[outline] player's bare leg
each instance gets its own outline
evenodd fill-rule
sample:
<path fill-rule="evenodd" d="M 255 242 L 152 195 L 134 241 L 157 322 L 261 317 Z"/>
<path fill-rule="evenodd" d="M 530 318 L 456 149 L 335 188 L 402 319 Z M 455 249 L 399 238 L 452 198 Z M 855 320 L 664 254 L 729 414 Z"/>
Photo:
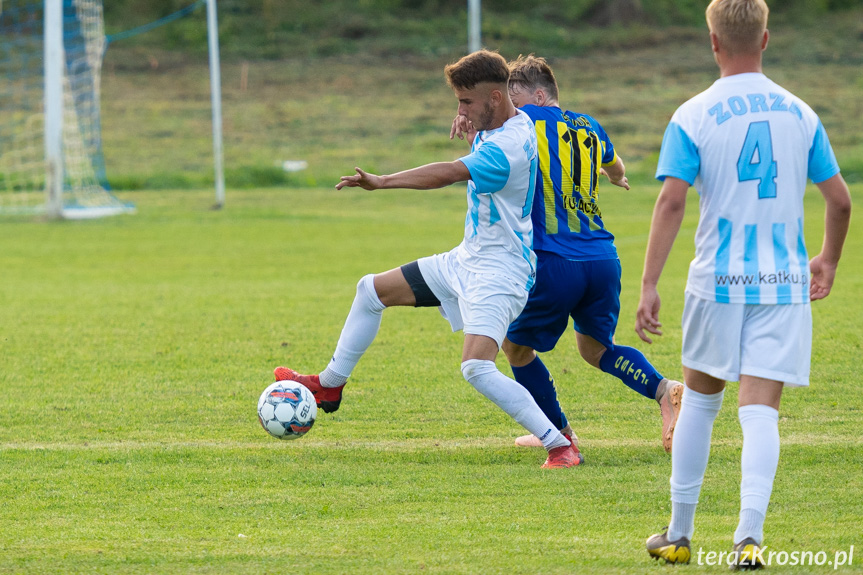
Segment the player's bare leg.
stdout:
<path fill-rule="evenodd" d="M 301 382 L 312 391 L 319 407 L 328 413 L 336 411 L 340 405 L 343 389 L 353 369 L 375 338 L 379 329 L 383 310 L 388 307 L 397 306 L 413 306 L 416 302 L 415 297 L 401 269 L 396 268 L 380 274 L 364 276 L 358 283 L 356 295 L 331 361 L 325 370 L 318 375 L 305 375 L 285 367 L 279 367 L 274 370 L 276 381 L 289 379 Z"/>

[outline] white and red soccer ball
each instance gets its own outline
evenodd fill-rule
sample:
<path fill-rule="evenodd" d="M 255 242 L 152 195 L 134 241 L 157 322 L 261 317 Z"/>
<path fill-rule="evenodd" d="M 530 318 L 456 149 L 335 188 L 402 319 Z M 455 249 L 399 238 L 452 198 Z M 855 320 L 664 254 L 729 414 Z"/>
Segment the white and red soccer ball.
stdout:
<path fill-rule="evenodd" d="M 258 404 L 258 414 L 261 425 L 269 434 L 280 439 L 296 439 L 301 437 L 309 431 L 315 422 L 317 411 L 315 399 L 311 391 L 299 382 L 287 380 L 273 383 L 266 388 L 261 395 Z"/>

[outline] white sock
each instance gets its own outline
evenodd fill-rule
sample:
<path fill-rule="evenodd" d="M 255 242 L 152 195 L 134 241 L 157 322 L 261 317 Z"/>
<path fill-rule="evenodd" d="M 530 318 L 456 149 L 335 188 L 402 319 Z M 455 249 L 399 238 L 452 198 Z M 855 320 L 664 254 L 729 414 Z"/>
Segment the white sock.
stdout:
<path fill-rule="evenodd" d="M 734 534 L 733 540 L 735 545 L 748 537 L 752 537 L 759 545 L 763 539 L 763 527 L 765 516 L 754 509 L 748 508 L 740 510 L 738 526 Z"/>
<path fill-rule="evenodd" d="M 382 312 L 386 307 L 380 300 L 374 288 L 374 276 L 370 274 L 365 276 L 358 282 L 356 295 L 337 344 L 336 349 L 328 366 L 320 375 L 320 382 L 323 387 L 338 387 L 345 383 L 362 356 L 376 337 L 381 323 Z"/>
<path fill-rule="evenodd" d="M 482 394 L 503 410 L 532 434 L 540 438 L 546 450 L 568 445 L 569 441 L 562 435 L 538 406 L 528 391 L 521 385 L 499 371 L 493 361 L 472 359 L 462 362 L 462 371 L 464 378 Z"/>
<path fill-rule="evenodd" d="M 670 541 L 675 541 L 681 537 L 686 537 L 691 540 L 694 530 L 694 515 L 709 456 L 713 424 L 722 404 L 724 392 L 708 395 L 686 388 L 683 393 L 680 410 L 672 442 L 672 473 L 670 481 L 671 488 L 672 514 L 667 536 Z"/>
<path fill-rule="evenodd" d="M 672 518 L 668 528 L 667 537 L 669 541 L 677 541 L 682 537 L 686 537 L 691 540 L 694 530 L 694 520 L 697 504 L 685 503 L 679 502 L 672 500 Z"/>
<path fill-rule="evenodd" d="M 739 407 L 738 414 L 743 433 L 743 446 L 741 460 L 741 502 L 740 521 L 734 535 L 735 544 L 748 537 L 753 537 L 759 544 L 763 539 L 763 525 L 779 460 L 780 442 L 778 427 L 778 411 L 770 406 L 756 404 Z"/>

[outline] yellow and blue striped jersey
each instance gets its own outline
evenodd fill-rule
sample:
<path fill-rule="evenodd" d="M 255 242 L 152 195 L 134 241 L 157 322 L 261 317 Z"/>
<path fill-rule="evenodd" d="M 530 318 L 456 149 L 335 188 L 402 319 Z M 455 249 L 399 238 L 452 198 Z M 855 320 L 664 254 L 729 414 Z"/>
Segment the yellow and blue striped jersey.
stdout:
<path fill-rule="evenodd" d="M 527 105 L 520 108 L 534 122 L 537 138 L 539 161 L 539 170 L 533 202 L 532 217 L 534 229 L 533 250 L 552 252 L 571 260 L 596 260 L 617 258 L 613 235 L 604 227 L 598 202 L 598 188 L 601 166 L 613 164 L 617 159 L 613 144 L 600 124 L 590 116 L 562 110 L 557 107 Z"/>

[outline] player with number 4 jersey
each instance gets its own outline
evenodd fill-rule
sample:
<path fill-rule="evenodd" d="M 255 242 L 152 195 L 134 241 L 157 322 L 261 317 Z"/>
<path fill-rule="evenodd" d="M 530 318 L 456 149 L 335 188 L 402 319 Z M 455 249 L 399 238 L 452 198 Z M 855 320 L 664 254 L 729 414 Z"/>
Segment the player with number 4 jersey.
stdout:
<path fill-rule="evenodd" d="M 650 556 L 673 563 L 689 561 L 696 508 L 709 457 L 712 427 L 722 405 L 726 381 L 739 381 L 738 416 L 743 433 L 739 521 L 731 542 L 731 559 L 735 568 L 760 568 L 766 514 L 779 459 L 778 411 L 783 388 L 809 385 L 812 327 L 811 303 L 830 294 L 850 221 L 851 199 L 825 131 L 815 112 L 797 97 L 762 74 L 762 54 L 768 43 L 768 8 L 764 0 L 713 0 L 706 9 L 711 46 L 721 76 L 711 87 L 682 105 L 673 115 L 664 135 L 656 175 L 663 183 L 652 217 L 635 330 L 648 343 L 650 334 L 660 334 L 658 281 L 684 216 L 687 191 L 693 185 L 699 194 L 700 218 L 695 238 L 696 250 L 687 281 L 682 322 L 682 357 L 685 385 L 672 448 L 671 519 L 666 532 L 650 536 L 645 545 Z M 809 178 L 825 198 L 825 231 L 820 253 L 809 261 L 804 239 L 804 193 Z"/>
<path fill-rule="evenodd" d="M 760 73 L 750 72 L 720 78 L 708 89 L 682 105 L 674 114 L 665 132 L 657 173 L 660 178 L 675 177 L 694 185 L 699 192 L 701 217 L 696 235 L 696 254 L 690 268 L 686 291 L 698 297 L 723 303 L 768 304 L 803 303 L 809 301 L 809 270 L 803 232 L 804 213 L 802 200 L 807 178 L 817 184 L 837 174 L 839 169 L 824 128 L 815 112 L 804 102 Z"/>

